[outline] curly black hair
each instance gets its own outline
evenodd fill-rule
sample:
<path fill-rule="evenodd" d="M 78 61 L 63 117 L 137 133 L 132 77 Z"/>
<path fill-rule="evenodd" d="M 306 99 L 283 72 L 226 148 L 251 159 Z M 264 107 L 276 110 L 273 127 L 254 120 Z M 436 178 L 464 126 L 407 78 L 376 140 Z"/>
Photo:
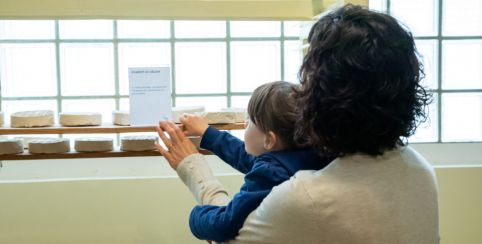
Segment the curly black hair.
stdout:
<path fill-rule="evenodd" d="M 405 144 L 406 138 L 412 135 L 419 124 L 427 119 L 425 108 L 431 101 L 431 95 L 419 84 L 424 74 L 412 34 L 399 24 L 396 19 L 386 14 L 370 11 L 354 5 L 346 5 L 324 16 L 315 23 L 308 36 L 309 47 L 299 72 L 302 87 L 296 94 L 301 115 L 297 121 L 296 138 L 302 141 L 306 140 L 320 149 L 322 153 L 338 157 L 355 153 L 363 153 L 375 156 L 384 154 L 383 152 Z"/>

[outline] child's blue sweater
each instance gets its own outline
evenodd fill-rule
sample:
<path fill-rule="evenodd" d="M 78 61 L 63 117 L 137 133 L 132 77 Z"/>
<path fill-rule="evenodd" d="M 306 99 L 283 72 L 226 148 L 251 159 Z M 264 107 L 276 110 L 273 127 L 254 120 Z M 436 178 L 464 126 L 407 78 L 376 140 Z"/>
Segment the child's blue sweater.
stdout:
<path fill-rule="evenodd" d="M 236 169 L 245 174 L 245 181 L 240 190 L 226 206 L 200 205 L 194 207 L 191 213 L 189 222 L 191 231 L 197 238 L 205 240 L 212 240 L 220 242 L 232 239 L 237 235 L 248 215 L 257 208 L 264 198 L 269 194 L 273 187 L 287 180 L 299 170 L 305 170 L 307 169 L 318 170 L 326 166 L 330 161 L 321 158 L 316 150 L 312 149 L 300 149 L 289 151 L 280 151 L 268 152 L 256 157 L 249 155 L 245 150 L 244 142 L 226 132 L 222 132 L 210 127 L 204 133 L 201 143 L 202 148 L 209 150 Z"/>

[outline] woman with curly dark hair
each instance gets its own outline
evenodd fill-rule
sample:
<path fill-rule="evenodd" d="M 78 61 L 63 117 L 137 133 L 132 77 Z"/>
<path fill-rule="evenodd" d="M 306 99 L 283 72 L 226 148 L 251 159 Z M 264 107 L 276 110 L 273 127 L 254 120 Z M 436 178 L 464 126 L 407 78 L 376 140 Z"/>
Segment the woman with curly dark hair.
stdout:
<path fill-rule="evenodd" d="M 309 48 L 300 70 L 301 89 L 294 94 L 298 102 L 299 116 L 295 138 L 319 149 L 320 154 L 337 158 L 322 170 L 301 170 L 289 180 L 275 187 L 256 210 L 249 215 L 235 240 L 229 243 L 278 243 L 379 244 L 428 244 L 439 243 L 437 189 L 434 171 L 424 158 L 406 144 L 406 138 L 413 134 L 418 124 L 426 118 L 425 108 L 431 98 L 420 84 L 423 74 L 412 35 L 393 18 L 388 15 L 367 10 L 357 6 L 348 5 L 328 13 L 315 23 L 309 34 Z M 166 122 L 161 122 L 161 130 L 166 130 L 179 139 L 170 143 L 170 152 L 162 152 L 174 167 L 188 173 L 182 178 L 195 195 L 206 203 L 226 198 L 226 193 L 212 174 L 205 161 L 179 132 Z"/>

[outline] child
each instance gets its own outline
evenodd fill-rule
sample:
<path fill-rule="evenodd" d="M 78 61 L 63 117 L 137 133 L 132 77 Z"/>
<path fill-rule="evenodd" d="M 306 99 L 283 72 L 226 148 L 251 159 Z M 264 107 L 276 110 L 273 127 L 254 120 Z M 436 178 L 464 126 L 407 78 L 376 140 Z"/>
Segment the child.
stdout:
<path fill-rule="evenodd" d="M 299 170 L 319 170 L 328 164 L 331 160 L 322 159 L 316 150 L 309 148 L 304 148 L 294 141 L 295 122 L 297 117 L 295 109 L 295 99 L 292 95 L 292 91 L 296 88 L 295 84 L 279 81 L 262 85 L 254 91 L 248 105 L 248 118 L 246 122 L 245 138 L 244 142 L 226 132 L 221 132 L 210 126 L 200 117 L 192 115 L 183 115 L 180 120 L 185 128 L 185 133 L 189 135 L 202 136 L 201 147 L 209 150 L 236 169 L 245 174 L 245 183 L 227 206 L 199 205 L 192 210 L 189 222 L 192 233 L 199 239 L 212 240 L 220 242 L 235 238 L 249 214 L 258 207 L 264 198 L 269 194 L 273 187 L 287 180 Z"/>

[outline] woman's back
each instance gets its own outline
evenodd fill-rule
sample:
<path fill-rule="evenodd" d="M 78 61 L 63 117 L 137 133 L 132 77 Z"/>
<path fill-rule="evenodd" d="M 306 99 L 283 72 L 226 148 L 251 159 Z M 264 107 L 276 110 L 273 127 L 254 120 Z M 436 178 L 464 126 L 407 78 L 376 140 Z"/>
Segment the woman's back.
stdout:
<path fill-rule="evenodd" d="M 424 244 L 439 243 L 438 228 L 438 215 L 436 182 L 433 170 L 423 157 L 409 147 L 403 147 L 388 152 L 378 157 L 359 154 L 336 159 L 325 169 L 318 171 L 300 171 L 292 179 L 273 189 L 272 193 L 266 198 L 256 211 L 249 216 L 234 243 L 315 243 L 346 244 L 383 243 Z"/>

